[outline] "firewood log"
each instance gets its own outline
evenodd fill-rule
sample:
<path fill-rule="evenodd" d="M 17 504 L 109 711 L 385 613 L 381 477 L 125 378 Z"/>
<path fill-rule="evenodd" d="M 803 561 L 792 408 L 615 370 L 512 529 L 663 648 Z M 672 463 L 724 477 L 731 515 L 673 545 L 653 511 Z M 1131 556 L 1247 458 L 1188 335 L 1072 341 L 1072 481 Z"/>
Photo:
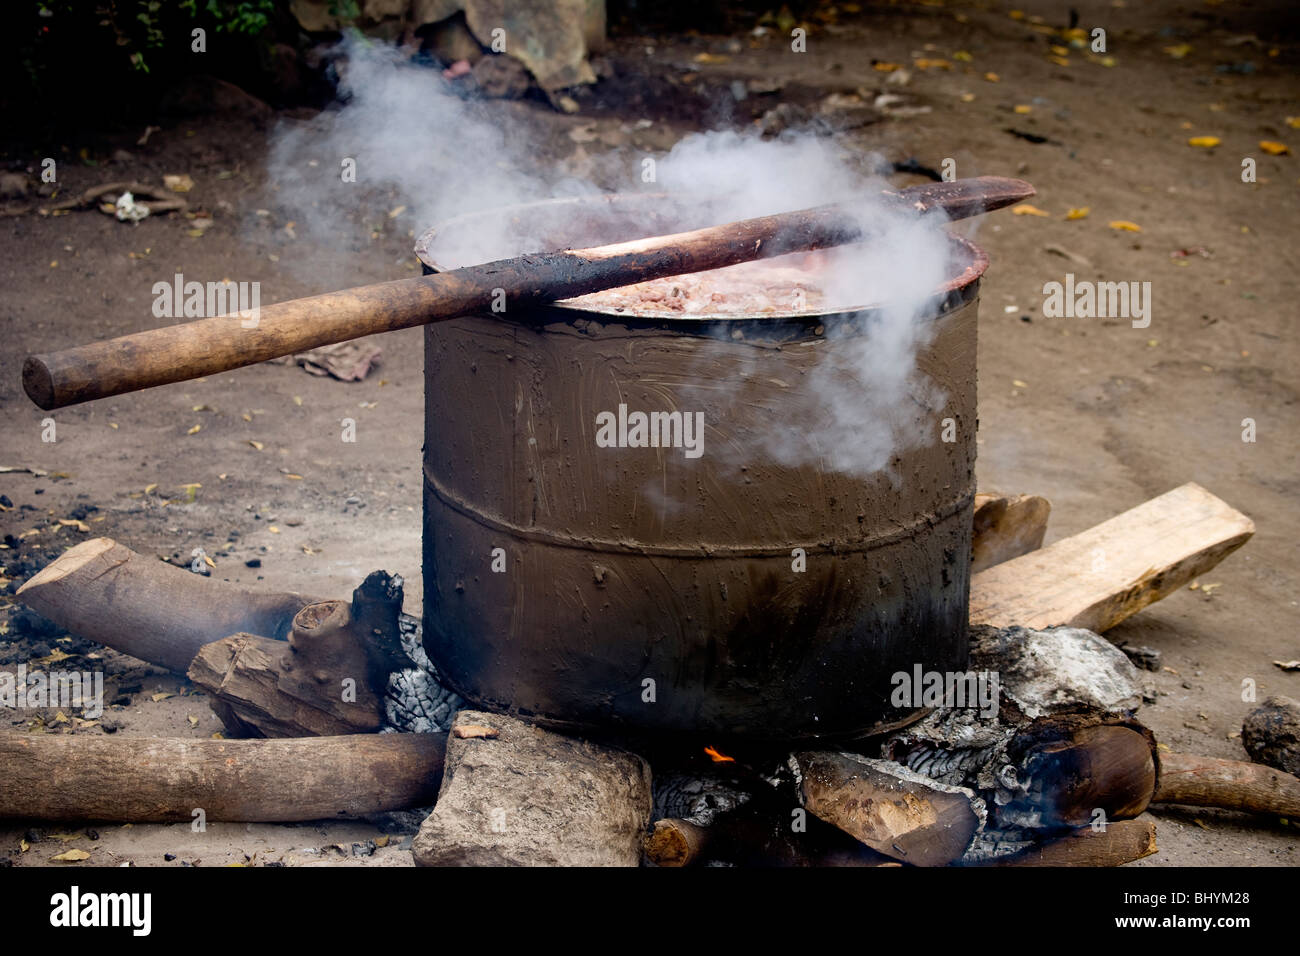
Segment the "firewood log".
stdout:
<path fill-rule="evenodd" d="M 1038 549 L 1042 545 L 1052 505 L 1047 499 L 1034 495 L 1006 495 L 986 493 L 976 493 L 973 521 L 972 554 L 972 574 Z"/>
<path fill-rule="evenodd" d="M 108 538 L 96 538 L 74 546 L 26 582 L 15 594 L 20 601 L 66 630 L 145 661 L 183 674 L 201 646 L 242 631 L 276 639 L 287 638 L 294 615 L 316 599 L 293 593 L 261 593 L 216 581 L 138 554 Z"/>
<path fill-rule="evenodd" d="M 1300 778 L 1280 770 L 1246 762 L 1164 752 L 1161 756 L 1159 782 L 1152 802 L 1218 808 L 1291 817 L 1300 817 Z"/>
<path fill-rule="evenodd" d="M 1119 866 L 1153 854 L 1157 852 L 1155 823 L 1148 815 L 1134 819 L 1109 822 L 1103 829 L 1081 828 L 1061 837 L 1034 846 L 1015 855 L 979 864 L 992 866 L 1073 867 L 1108 867 Z"/>
<path fill-rule="evenodd" d="M 402 734 L 358 735 L 280 740 L 226 740 L 8 733 L 0 733 L 0 817 L 56 821 L 168 822 L 194 819 L 194 810 L 201 810 L 208 821 L 281 822 L 358 817 L 373 813 L 431 805 L 436 797 L 444 759 L 446 735 Z"/>

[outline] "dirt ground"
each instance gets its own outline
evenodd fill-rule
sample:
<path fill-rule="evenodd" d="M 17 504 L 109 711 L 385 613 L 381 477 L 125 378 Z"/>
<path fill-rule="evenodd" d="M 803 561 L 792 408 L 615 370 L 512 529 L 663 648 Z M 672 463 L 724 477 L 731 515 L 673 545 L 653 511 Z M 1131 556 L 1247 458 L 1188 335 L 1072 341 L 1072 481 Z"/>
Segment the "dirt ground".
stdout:
<path fill-rule="evenodd" d="M 1163 670 L 1150 675 L 1160 695 L 1140 715 L 1170 749 L 1241 759 L 1242 679 L 1254 679 L 1258 695 L 1300 696 L 1300 676 L 1271 663 L 1298 658 L 1300 351 L 1293 333 L 1300 287 L 1293 261 L 1300 200 L 1300 158 L 1263 152 L 1260 140 L 1300 146 L 1297 30 L 1277 17 L 1284 4 L 1118 3 L 1022 3 L 1019 19 L 1003 3 L 945 3 L 879 8 L 813 30 L 806 55 L 770 38 L 672 35 L 615 39 L 606 55 L 608 79 L 569 116 L 532 102 L 500 104 L 506 120 L 544 136 L 551 158 L 583 171 L 600 150 L 658 151 L 717 116 L 687 107 L 698 90 L 726 91 L 735 80 L 779 81 L 782 90 L 740 102 L 726 121 L 747 124 L 782 100 L 814 106 L 831 93 L 894 91 L 925 111 L 835 133 L 845 145 L 937 169 L 951 157 L 959 175 L 1013 175 L 1034 182 L 1043 216 L 996 213 L 974 227 L 991 260 L 981 302 L 979 487 L 1045 495 L 1054 506 L 1048 541 L 1077 532 L 1187 481 L 1196 481 L 1255 519 L 1257 535 L 1204 580 L 1135 616 L 1107 636 L 1161 651 Z M 346 384 L 272 364 L 45 414 L 20 391 L 23 356 L 153 327 L 151 283 L 172 273 L 260 280 L 264 303 L 413 274 L 412 224 L 384 217 L 343 256 L 287 234 L 293 210 L 264 207 L 266 124 L 226 114 L 164 124 L 141 148 L 138 129 L 91 141 L 60 143 L 60 188 L 68 193 L 112 180 L 160 181 L 163 173 L 187 172 L 196 183 L 188 198 L 215 221 L 200 237 L 183 216 L 154 216 L 133 227 L 91 210 L 48 218 L 33 212 L 0 218 L 0 271 L 6 347 L 0 355 L 0 465 L 34 469 L 0 474 L 0 491 L 13 506 L 0 513 L 0 665 L 69 652 L 68 668 L 97 650 L 57 633 L 33 634 L 9 596 L 32 572 L 86 535 L 109 535 L 142 553 L 186 562 L 199 546 L 215 561 L 213 576 L 252 586 L 343 596 L 375 567 L 404 574 L 410 614 L 420 613 L 419 475 L 423 429 L 421 332 L 414 329 L 381 337 L 382 365 L 362 382 Z M 39 864 L 72 847 L 91 852 L 87 865 L 409 863 L 409 829 L 392 822 L 291 826 L 212 825 L 200 835 L 185 825 L 51 829 L 21 847 L 27 826 L 0 826 L 0 863 Z M 44 711 L 0 714 L 0 727 L 58 733 L 209 736 L 221 728 L 203 699 L 181 679 L 104 651 L 109 708 L 91 726 Z M 1137 866 L 1299 864 L 1297 825 L 1221 812 L 1159 811 L 1159 852 Z M 1154 315 L 1147 330 L 1121 320 L 1045 318 L 1042 285 L 1070 272 L 1081 278 L 1151 282 Z M 1106 28 L 1108 60 L 1076 50 L 1053 62 L 1073 5 L 1083 29 Z M 911 81 L 895 86 L 873 62 L 903 64 Z M 358 442 L 339 442 L 338 421 L 356 418 Z M 1257 182 L 1242 183 L 1242 158 L 1257 159 Z M 664 95 L 638 101 L 625 91 L 655 86 Z M 41 441 L 45 417 L 56 421 L 57 442 Z M 1242 441 L 1244 418 L 1256 421 L 1257 441 Z M 312 273 L 285 268 L 288 260 L 320 263 Z M 1200 135 L 1220 138 L 1214 149 L 1187 145 Z M 1117 219 L 1139 224 L 1140 233 L 1109 227 Z M 6 165 L 40 159 L 6 151 Z M 76 161 L 83 147 L 99 166 Z"/>

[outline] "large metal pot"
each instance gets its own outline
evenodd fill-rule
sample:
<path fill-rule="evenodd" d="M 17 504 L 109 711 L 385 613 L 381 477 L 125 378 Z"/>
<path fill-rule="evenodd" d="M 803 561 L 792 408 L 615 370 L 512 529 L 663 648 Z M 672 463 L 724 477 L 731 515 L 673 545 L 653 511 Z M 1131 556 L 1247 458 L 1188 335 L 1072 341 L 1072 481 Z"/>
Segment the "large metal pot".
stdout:
<path fill-rule="evenodd" d="M 915 428 L 933 429 L 934 439 L 896 456 L 891 475 L 853 476 L 816 464 L 784 464 L 762 453 L 773 430 L 786 429 L 815 440 L 815 423 L 785 419 L 816 364 L 830 359 L 852 335 L 869 335 L 873 311 L 712 321 L 612 314 L 559 305 L 501 319 L 485 314 L 427 326 L 424 527 L 424 639 L 427 652 L 448 684 L 477 704 L 553 725 L 683 731 L 782 740 L 861 733 L 905 717 L 889 700 L 895 672 L 965 669 L 976 422 L 976 295 L 987 260 L 978 248 L 954 237 L 955 271 L 933 300 L 934 335 L 919 356 L 919 367 L 947 396 L 944 408 L 915 407 Z M 626 239 L 683 225 L 656 220 L 657 204 L 644 196 L 545 202 L 517 209 L 508 226 L 546 248 L 551 234 L 573 244 Z M 633 410 L 703 411 L 705 454 L 689 459 L 680 448 L 598 448 L 595 417 L 622 404 Z M 422 235 L 416 250 L 429 272 L 462 265 L 487 226 L 502 227 L 500 215 L 456 219 Z M 955 441 L 939 440 L 939 421 L 952 418 Z"/>

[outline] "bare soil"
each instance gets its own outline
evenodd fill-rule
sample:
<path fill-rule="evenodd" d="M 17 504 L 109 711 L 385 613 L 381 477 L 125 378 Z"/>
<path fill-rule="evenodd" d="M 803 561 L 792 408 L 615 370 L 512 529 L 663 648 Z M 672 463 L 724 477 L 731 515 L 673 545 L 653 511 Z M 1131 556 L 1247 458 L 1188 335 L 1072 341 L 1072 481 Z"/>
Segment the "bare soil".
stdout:
<path fill-rule="evenodd" d="M 1257 696 L 1300 695 L 1300 677 L 1271 663 L 1300 657 L 1298 398 L 1295 245 L 1300 159 L 1261 151 L 1260 140 L 1300 144 L 1286 117 L 1300 115 L 1297 32 L 1282 4 L 1129 3 L 1021 3 L 1038 25 L 993 2 L 882 8 L 811 32 L 807 54 L 792 54 L 785 40 L 677 35 L 615 39 L 602 88 L 579 97 L 583 111 L 564 116 L 537 102 L 501 103 L 505 119 L 544 137 L 546 156 L 583 174 L 603 150 L 660 151 L 690 130 L 719 119 L 749 123 L 783 100 L 815 107 L 830 93 L 887 90 L 931 111 L 834 132 L 846 146 L 937 169 L 951 157 L 959 176 L 1011 174 L 1034 182 L 1044 217 L 998 213 L 975 226 L 976 240 L 992 257 L 981 300 L 979 486 L 1048 496 L 1054 508 L 1048 541 L 1077 532 L 1184 482 L 1196 481 L 1255 519 L 1257 536 L 1204 580 L 1133 617 L 1107 637 L 1160 650 L 1163 668 L 1150 676 L 1160 696 L 1141 715 L 1169 749 L 1242 759 L 1243 680 L 1254 681 Z M 405 575 L 410 613 L 419 614 L 422 351 L 419 329 L 381 337 L 382 365 L 359 384 L 313 377 L 294 367 L 270 364 L 46 414 L 25 399 L 18 380 L 23 356 L 153 327 L 151 284 L 174 274 L 261 281 L 264 303 L 414 274 L 413 224 L 380 216 L 343 256 L 289 235 L 292 210 L 257 216 L 264 204 L 266 124 L 238 116 L 218 115 L 166 125 L 139 148 L 135 129 L 102 140 L 58 143 L 60 196 L 116 179 L 158 183 L 164 173 L 188 173 L 196 183 L 188 198 L 215 221 L 200 237 L 185 217 L 165 214 L 130 226 L 93 210 L 46 217 L 30 211 L 0 218 L 0 272 L 7 347 L 0 354 L 0 464 L 41 470 L 0 474 L 0 490 L 13 504 L 1 513 L 0 667 L 62 651 L 70 668 L 101 652 L 111 704 L 95 723 L 44 711 L 0 714 L 0 728 L 62 733 L 209 736 L 221 725 L 184 680 L 57 633 L 38 634 L 10 599 L 19 584 L 62 550 L 89 535 L 108 535 L 141 552 L 188 564 L 196 547 L 214 560 L 213 576 L 254 586 L 344 596 L 375 567 Z M 19 849 L 28 825 L 0 825 L 0 857 L 19 865 L 42 864 L 70 847 L 91 851 L 87 865 L 409 863 L 409 830 L 390 822 L 287 826 L 212 825 L 200 835 L 186 825 L 76 828 Z M 1160 852 L 1140 866 L 1298 864 L 1297 824 L 1219 812 L 1158 811 Z M 1076 278 L 1152 282 L 1153 321 L 1045 318 L 1043 284 Z M 1072 5 L 1085 29 L 1106 28 L 1111 67 L 1076 50 L 1059 66 L 1040 26 L 1067 27 Z M 723 96 L 735 79 L 780 86 L 736 104 Z M 912 70 L 906 86 L 889 86 L 873 59 Z M 357 442 L 339 441 L 340 420 L 357 420 Z M 373 855 L 352 856 L 353 845 L 387 836 Z M 1257 159 L 1257 182 L 1241 182 L 1242 158 Z M 1188 146 L 1195 136 L 1218 136 L 1216 148 Z M 42 441 L 44 419 L 54 419 L 57 442 Z M 1257 441 L 1242 441 L 1245 418 L 1255 420 Z M 307 279 L 285 262 L 318 263 Z M 1117 219 L 1139 224 L 1139 233 L 1109 227 Z M 83 147 L 100 165 L 78 162 Z"/>

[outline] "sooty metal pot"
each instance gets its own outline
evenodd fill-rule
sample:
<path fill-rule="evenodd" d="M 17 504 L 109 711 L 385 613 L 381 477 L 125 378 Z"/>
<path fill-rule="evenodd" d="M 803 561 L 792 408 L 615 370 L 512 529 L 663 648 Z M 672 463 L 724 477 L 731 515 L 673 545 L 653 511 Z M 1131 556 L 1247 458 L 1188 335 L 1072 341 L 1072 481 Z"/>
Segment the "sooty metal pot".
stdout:
<path fill-rule="evenodd" d="M 836 470 L 815 456 L 774 454 L 773 436 L 816 449 L 823 408 L 813 389 L 819 368 L 869 341 L 878 310 L 738 318 L 665 318 L 555 305 L 521 315 L 468 317 L 426 326 L 426 442 L 424 454 L 424 638 L 426 650 L 447 684 L 479 705 L 555 726 L 732 735 L 771 740 L 857 735 L 906 718 L 890 701 L 895 672 L 965 669 L 975 445 L 977 289 L 987 258 L 975 246 L 954 237 L 951 273 L 920 320 L 934 325 L 916 363 L 942 399 L 905 403 L 903 427 L 933 437 L 895 454 L 886 470 L 865 476 Z M 684 223 L 658 220 L 658 205 L 645 196 L 543 202 L 499 214 L 455 219 L 421 236 L 416 251 L 430 272 L 484 260 L 483 233 L 507 230 L 537 248 L 615 241 L 682 228 Z M 603 447 L 597 422 L 602 411 L 617 417 L 624 411 L 703 413 L 704 434 L 698 458 L 682 447 Z M 953 419 L 955 441 L 939 440 L 943 419 Z"/>

